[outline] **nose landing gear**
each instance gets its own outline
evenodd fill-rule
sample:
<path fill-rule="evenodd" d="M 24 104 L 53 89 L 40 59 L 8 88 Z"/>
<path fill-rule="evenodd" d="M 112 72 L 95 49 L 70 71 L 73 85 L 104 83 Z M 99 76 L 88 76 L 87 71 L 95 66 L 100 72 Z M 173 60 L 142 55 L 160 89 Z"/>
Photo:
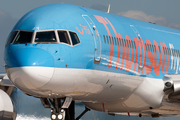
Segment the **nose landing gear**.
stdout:
<path fill-rule="evenodd" d="M 41 101 L 44 107 L 47 108 L 51 108 L 51 120 L 78 120 L 87 112 L 91 110 L 87 108 L 75 119 L 75 103 L 76 102 L 72 101 L 72 98 L 66 97 L 65 99 L 55 98 L 56 99 L 41 98 Z"/>

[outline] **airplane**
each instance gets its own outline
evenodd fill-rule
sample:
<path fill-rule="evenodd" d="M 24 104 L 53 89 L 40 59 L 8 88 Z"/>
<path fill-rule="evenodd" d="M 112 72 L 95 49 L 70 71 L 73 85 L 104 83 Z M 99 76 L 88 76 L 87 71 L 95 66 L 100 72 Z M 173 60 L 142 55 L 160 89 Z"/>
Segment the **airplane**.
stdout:
<path fill-rule="evenodd" d="M 92 9 L 64 3 L 52 4 L 39 7 L 32 10 L 23 16 L 13 28 L 6 42 L 4 55 L 5 69 L 8 77 L 15 87 L 21 90 L 27 95 L 39 98 L 45 108 L 51 108 L 51 120 L 78 120 L 90 109 L 107 113 L 111 115 L 118 114 L 132 116 L 150 116 L 154 117 L 167 116 L 180 116 L 180 106 L 179 102 L 180 96 L 180 65 L 179 67 L 180 52 L 179 47 L 180 31 L 151 23 L 141 21 Z M 74 116 L 74 101 L 82 102 L 85 106 L 85 110 L 76 119 Z M 1 96 L 4 96 L 1 91 Z"/>

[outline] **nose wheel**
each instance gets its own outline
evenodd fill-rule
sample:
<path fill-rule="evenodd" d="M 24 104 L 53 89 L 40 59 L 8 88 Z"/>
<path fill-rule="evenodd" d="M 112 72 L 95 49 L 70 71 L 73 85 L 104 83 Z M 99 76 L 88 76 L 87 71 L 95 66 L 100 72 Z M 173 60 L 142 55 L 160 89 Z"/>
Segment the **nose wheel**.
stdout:
<path fill-rule="evenodd" d="M 68 97 L 65 99 L 61 99 L 57 98 L 52 100 L 50 98 L 49 100 L 51 104 L 51 106 L 54 108 L 51 108 L 51 120 L 74 120 L 74 116 L 73 113 L 74 115 L 74 101 L 71 100 L 73 99 Z M 70 108 L 71 108 L 71 109 L 73 112 L 72 111 L 70 115 L 69 113 L 69 110 Z M 71 106 L 73 107 L 69 107 Z"/>
<path fill-rule="evenodd" d="M 91 110 L 85 107 L 85 110 L 75 119 L 75 103 L 72 99 L 72 98 L 67 97 L 63 99 L 58 98 L 52 99 L 45 98 L 41 98 L 41 101 L 44 107 L 47 108 L 51 108 L 51 120 L 79 120 L 86 112 L 90 111 Z"/>
<path fill-rule="evenodd" d="M 66 113 L 64 109 L 62 109 L 58 111 L 57 110 L 52 108 L 51 111 L 51 120 L 65 120 L 65 115 Z"/>

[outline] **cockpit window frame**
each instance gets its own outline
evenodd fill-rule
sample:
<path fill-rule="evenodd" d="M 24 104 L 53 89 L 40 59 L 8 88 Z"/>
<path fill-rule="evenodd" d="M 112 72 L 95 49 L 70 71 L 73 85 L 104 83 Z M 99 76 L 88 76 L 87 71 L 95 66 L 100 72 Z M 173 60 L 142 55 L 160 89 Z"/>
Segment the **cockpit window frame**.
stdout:
<path fill-rule="evenodd" d="M 42 43 L 47 43 L 45 42 L 41 42 L 39 43 L 39 42 L 35 42 L 36 33 L 39 32 L 53 31 L 55 32 L 55 36 L 57 40 L 57 42 L 53 42 L 54 43 L 59 43 L 67 45 L 73 47 L 77 45 L 81 44 L 81 42 L 79 38 L 79 37 L 76 32 L 68 30 L 60 29 L 57 29 L 53 30 L 44 30 L 34 31 L 34 34 L 32 43 L 35 44 L 39 44 L 37 43 L 41 44 Z M 70 41 L 70 44 L 69 44 L 62 42 L 61 41 L 59 37 L 58 31 L 66 31 Z M 76 34 L 79 40 L 79 43 L 74 45 L 73 46 L 72 40 L 70 34 L 70 32 L 72 32 Z M 48 43 L 52 43 L 51 42 L 47 42 Z"/>
<path fill-rule="evenodd" d="M 71 44 L 73 47 L 78 45 L 82 43 L 81 42 L 77 33 L 73 31 L 68 31 L 69 36 L 71 43 Z M 79 43 L 78 43 L 74 45 L 73 45 L 71 37 L 70 32 L 72 32 L 76 34 L 79 40 Z"/>
<path fill-rule="evenodd" d="M 57 35 L 57 31 L 55 30 L 41 30 L 39 31 L 34 31 L 34 36 L 33 37 L 32 44 L 42 44 L 46 43 L 47 44 L 52 43 L 50 44 L 56 43 L 60 43 L 59 38 Z M 35 42 L 35 40 L 37 32 L 51 32 L 52 31 L 56 34 L 55 35 L 57 41 L 55 42 Z"/>
<path fill-rule="evenodd" d="M 70 46 L 74 46 L 72 44 L 72 41 L 68 30 L 58 29 L 56 30 L 59 41 L 59 43 L 65 44 Z M 62 42 L 61 41 L 59 37 L 58 31 L 66 31 L 69 38 L 70 44 L 69 44 Z"/>
<path fill-rule="evenodd" d="M 73 31 L 69 30 L 60 29 L 56 29 L 58 40 L 59 38 L 59 43 L 68 45 L 72 47 L 73 47 L 77 45 L 81 44 L 81 42 L 77 33 Z M 66 44 L 66 43 L 60 41 L 58 33 L 58 31 L 66 31 L 68 35 L 70 42 L 70 44 Z M 79 40 L 79 43 L 74 45 L 73 45 L 71 37 L 70 32 L 72 32 L 76 34 Z"/>
<path fill-rule="evenodd" d="M 25 32 L 32 32 L 32 34 L 31 41 L 28 43 L 21 43 L 24 44 L 31 44 L 33 40 L 34 35 L 34 31 L 22 30 L 13 30 L 15 31 L 19 31 L 18 32 L 14 38 L 11 44 L 12 44 L 16 45 L 14 43 L 16 39 L 20 32 L 20 31 Z M 13 32 L 13 31 L 12 31 L 12 32 Z"/>
<path fill-rule="evenodd" d="M 8 37 L 6 41 L 5 47 L 11 44 L 14 44 L 14 40 L 15 40 L 20 31 L 21 30 L 15 30 L 13 31 L 12 30 Z M 13 32 L 14 32 L 17 31 L 16 35 L 15 36 L 11 42 L 11 43 L 8 44 L 9 39 L 12 33 Z"/>
<path fill-rule="evenodd" d="M 50 30 L 40 30 L 36 31 L 24 30 L 13 30 L 18 32 L 17 33 L 14 38 L 10 44 L 14 44 L 15 45 L 14 43 L 18 35 L 19 35 L 20 31 L 27 32 L 32 32 L 32 36 L 31 41 L 30 43 L 22 43 L 25 44 L 48 44 L 52 43 L 50 44 L 58 43 L 65 44 L 72 47 L 76 46 L 80 44 L 81 44 L 81 42 L 77 33 L 73 31 L 61 29 L 54 29 Z M 57 41 L 55 42 L 35 42 L 35 40 L 37 32 L 48 32 L 49 31 L 54 31 L 55 35 Z M 59 36 L 58 31 L 63 31 L 67 32 L 68 37 L 70 42 L 70 44 L 65 43 L 60 41 L 60 40 Z M 73 44 L 72 38 L 71 37 L 70 32 L 75 33 L 76 34 L 78 39 L 79 39 L 79 43 L 78 43 L 74 45 Z M 9 36 L 8 36 L 7 41 L 7 43 L 10 36 L 13 31 L 12 30 Z"/>

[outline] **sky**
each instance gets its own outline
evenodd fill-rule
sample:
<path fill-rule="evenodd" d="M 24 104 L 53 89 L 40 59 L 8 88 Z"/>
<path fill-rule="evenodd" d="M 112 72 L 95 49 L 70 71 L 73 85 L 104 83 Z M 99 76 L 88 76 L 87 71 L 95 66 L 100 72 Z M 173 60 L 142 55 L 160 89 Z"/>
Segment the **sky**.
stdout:
<path fill-rule="evenodd" d="M 9 34 L 13 27 L 24 14 L 33 9 L 40 6 L 55 3 L 68 3 L 86 7 L 95 9 L 100 10 L 106 12 L 110 3 L 111 6 L 110 13 L 120 15 L 137 19 L 145 21 L 150 22 L 180 30 L 180 17 L 179 13 L 180 9 L 179 4 L 180 6 L 180 0 L 172 0 L 174 1 L 168 0 L 0 0 L 0 57 L 0 72 L 5 72 L 4 67 L 4 59 L 3 61 L 4 55 L 4 48 L 6 40 Z"/>
<path fill-rule="evenodd" d="M 40 6 L 55 3 L 66 3 L 78 5 L 99 10 L 106 12 L 110 3 L 111 6 L 110 13 L 120 15 L 137 19 L 145 21 L 150 22 L 180 30 L 180 15 L 178 14 L 180 10 L 180 0 L 173 0 L 173 2 L 169 0 L 0 0 L 0 57 L 0 72 L 5 72 L 4 67 L 4 59 L 3 61 L 4 47 L 5 43 L 8 36 L 13 27 L 24 14 L 33 9 Z"/>

